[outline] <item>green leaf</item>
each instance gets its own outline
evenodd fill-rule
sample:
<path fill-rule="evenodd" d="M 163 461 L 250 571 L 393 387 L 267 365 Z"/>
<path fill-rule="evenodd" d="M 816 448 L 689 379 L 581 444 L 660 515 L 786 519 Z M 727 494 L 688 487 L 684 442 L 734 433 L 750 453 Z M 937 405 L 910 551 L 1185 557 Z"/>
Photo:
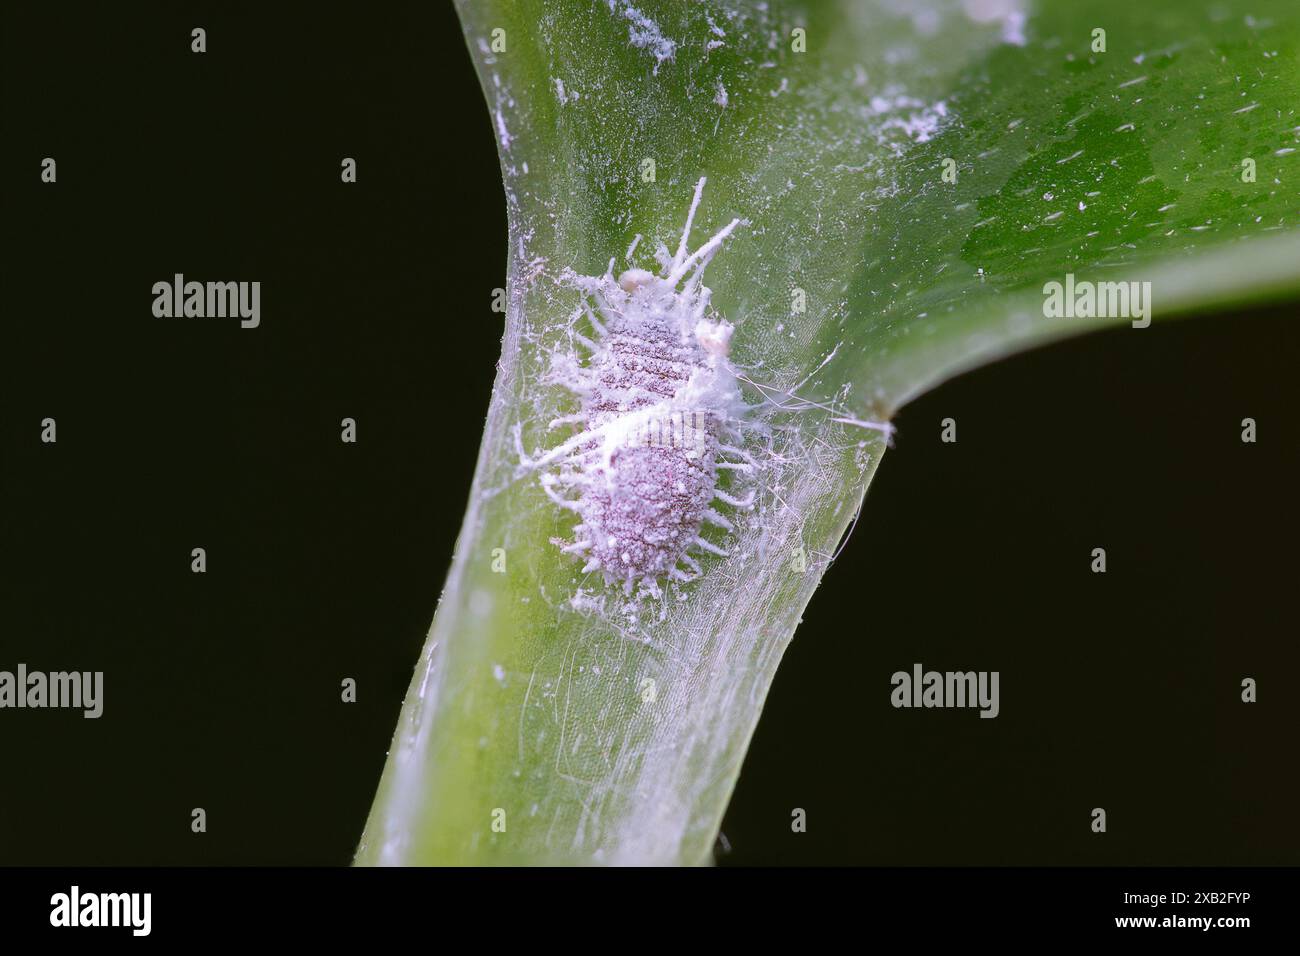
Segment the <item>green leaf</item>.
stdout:
<path fill-rule="evenodd" d="M 499 146 L 509 218 L 509 301 L 503 352 L 475 480 L 452 569 L 408 696 L 357 860 L 361 863 L 693 863 L 706 861 L 776 667 L 885 450 L 880 434 L 855 423 L 888 418 L 902 403 L 954 374 L 1039 343 L 1109 325 L 1127 327 L 1115 336 L 1160 334 L 1118 318 L 1047 317 L 1045 282 L 1148 282 L 1155 319 L 1222 304 L 1291 296 L 1298 290 L 1299 22 L 1292 0 L 1267 3 L 968 0 L 783 3 L 464 0 L 458 6 Z M 574 406 L 544 375 L 553 349 L 566 347 L 579 294 L 558 280 L 565 268 L 596 276 L 640 234 L 674 247 L 699 177 L 708 176 L 693 235 L 696 245 L 737 216 L 745 220 L 707 271 L 715 307 L 737 326 L 731 355 L 766 404 L 760 503 L 698 581 L 639 604 L 584 576 L 552 544 L 574 525 L 517 466 L 515 428 L 528 450 L 555 444 L 545 424 Z M 888 598 L 865 590 L 861 639 L 870 639 L 873 604 Z"/>

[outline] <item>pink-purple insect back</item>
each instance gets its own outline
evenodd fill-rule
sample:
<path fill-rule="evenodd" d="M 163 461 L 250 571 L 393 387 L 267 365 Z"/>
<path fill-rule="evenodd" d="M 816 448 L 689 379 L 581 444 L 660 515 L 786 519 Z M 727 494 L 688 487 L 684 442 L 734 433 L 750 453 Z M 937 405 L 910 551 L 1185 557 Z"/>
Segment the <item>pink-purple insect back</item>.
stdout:
<path fill-rule="evenodd" d="M 628 594 L 639 581 L 656 594 L 659 580 L 691 581 L 702 572 L 697 556 L 706 553 L 726 558 L 727 552 L 701 535 L 706 524 L 731 532 L 734 523 L 717 508 L 750 509 L 754 495 L 736 498 L 720 488 L 720 472 L 751 474 L 756 463 L 740 446 L 740 426 L 747 411 L 729 355 L 733 325 L 710 311 L 710 290 L 702 284 L 704 269 L 741 220 L 734 219 L 691 254 L 686 247 L 706 180 L 699 180 L 675 255 L 661 243 L 656 253 L 662 275 L 631 267 L 615 278 L 613 258 L 605 274 L 596 278 L 566 271 L 561 279 L 584 292 L 582 307 L 594 335 L 574 337 L 590 354 L 585 362 L 571 354 L 557 356 L 548 378 L 575 393 L 581 410 L 550 422 L 550 428 L 577 427 L 577 434 L 533 458 L 519 448 L 521 472 L 542 471 L 540 485 L 553 502 L 579 515 L 573 541 L 556 540 L 563 552 L 584 559 L 583 572 L 600 572 L 607 584 L 621 583 Z M 639 234 L 626 254 L 630 265 Z"/>

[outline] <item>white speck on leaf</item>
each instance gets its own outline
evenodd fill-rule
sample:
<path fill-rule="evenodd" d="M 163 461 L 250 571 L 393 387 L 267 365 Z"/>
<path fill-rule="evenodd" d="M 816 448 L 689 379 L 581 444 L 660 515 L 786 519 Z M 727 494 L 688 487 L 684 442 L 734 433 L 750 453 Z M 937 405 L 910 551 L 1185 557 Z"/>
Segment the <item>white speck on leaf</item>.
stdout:
<path fill-rule="evenodd" d="M 502 111 L 498 108 L 495 112 L 495 117 L 499 140 L 503 149 L 508 151 L 510 149 L 512 138 L 507 128 Z"/>
<path fill-rule="evenodd" d="M 676 42 L 664 36 L 659 25 L 630 3 L 624 2 L 620 4 L 615 0 L 608 0 L 611 12 L 621 16 L 629 22 L 629 42 L 633 47 L 647 51 L 657 60 L 652 72 L 657 75 L 659 67 L 665 62 L 670 61 L 674 58 L 677 46 Z"/>
<path fill-rule="evenodd" d="M 963 8 L 967 17 L 978 23 L 998 23 L 1001 28 L 1001 40 L 1009 45 L 1024 46 L 1026 42 L 1024 27 L 1027 20 L 1023 0 L 963 0 Z"/>

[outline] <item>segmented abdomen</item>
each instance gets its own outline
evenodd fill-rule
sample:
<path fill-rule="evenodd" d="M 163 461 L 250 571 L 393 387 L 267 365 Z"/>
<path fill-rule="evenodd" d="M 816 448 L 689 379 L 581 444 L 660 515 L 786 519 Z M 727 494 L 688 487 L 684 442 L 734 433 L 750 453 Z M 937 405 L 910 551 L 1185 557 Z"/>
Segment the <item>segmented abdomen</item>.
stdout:
<path fill-rule="evenodd" d="M 603 462 L 597 463 L 580 503 L 581 535 L 591 541 L 589 554 L 608 575 L 625 579 L 654 578 L 671 573 L 698 535 L 716 489 L 716 415 L 688 409 L 673 415 L 654 416 L 636 442 L 618 446 L 609 464 L 618 477 L 605 473 Z M 634 330 L 610 328 L 600 362 L 594 367 L 596 387 L 583 404 L 589 427 L 602 425 L 617 417 L 631 415 L 677 395 L 706 357 L 694 340 L 686 342 L 663 322 L 644 321 Z"/>
<path fill-rule="evenodd" d="M 673 397 L 686 384 L 694 370 L 704 366 L 705 354 L 693 340 L 683 342 L 679 333 L 657 315 L 630 329 L 625 323 L 611 324 L 604 342 L 605 349 L 593 365 L 596 388 L 582 406 L 592 426 L 602 424 L 608 416 L 634 411 Z"/>

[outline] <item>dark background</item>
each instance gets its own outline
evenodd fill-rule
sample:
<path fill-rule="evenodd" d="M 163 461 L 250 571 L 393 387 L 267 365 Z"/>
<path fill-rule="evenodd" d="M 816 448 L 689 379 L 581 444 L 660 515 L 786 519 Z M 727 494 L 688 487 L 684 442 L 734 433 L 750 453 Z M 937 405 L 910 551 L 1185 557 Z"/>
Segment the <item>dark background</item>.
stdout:
<path fill-rule="evenodd" d="M 175 7 L 4 7 L 0 32 L 4 324 L 0 325 L 1 668 L 104 670 L 106 716 L 92 722 L 73 711 L 0 711 L 0 864 L 347 863 L 357 842 L 458 532 L 500 347 L 501 317 L 488 309 L 505 265 L 505 210 L 488 116 L 449 3 L 396 13 L 371 6 L 285 10 L 218 3 Z M 952 382 L 906 407 L 851 542 L 824 581 L 779 672 L 725 821 L 721 863 L 1297 863 L 1295 574 L 1297 458 L 1295 309 L 1286 308 L 1105 333 L 1028 354 Z M 891 709 L 889 675 L 918 661 L 937 669 L 1000 669 L 1002 715 Z M 153 319 L 150 286 L 178 271 L 198 280 L 262 280 L 262 327 L 243 331 L 234 319 Z M 338 441 L 342 416 L 358 419 L 358 445 Z M 1242 677 L 1259 680 L 1259 704 L 1239 702 Z M 358 184 L 338 182 L 342 157 L 358 159 Z M 42 157 L 57 158 L 58 185 L 39 183 Z M 208 53 L 189 53 L 191 27 L 208 29 Z M 58 419 L 58 445 L 40 444 L 39 422 Z M 1107 548 L 1109 573 L 1089 573 L 1090 550 Z M 1092 807 L 1108 809 L 1108 834 L 1089 832 Z M 1259 420 L 1258 444 L 1238 440 L 1244 416 Z M 958 444 L 939 443 L 943 417 L 957 418 Z M 208 549 L 208 574 L 189 572 L 194 546 Z M 340 703 L 341 678 L 358 680 L 359 702 Z M 208 834 L 189 831 L 194 806 L 208 810 Z M 791 808 L 808 811 L 808 833 L 790 832 Z"/>

